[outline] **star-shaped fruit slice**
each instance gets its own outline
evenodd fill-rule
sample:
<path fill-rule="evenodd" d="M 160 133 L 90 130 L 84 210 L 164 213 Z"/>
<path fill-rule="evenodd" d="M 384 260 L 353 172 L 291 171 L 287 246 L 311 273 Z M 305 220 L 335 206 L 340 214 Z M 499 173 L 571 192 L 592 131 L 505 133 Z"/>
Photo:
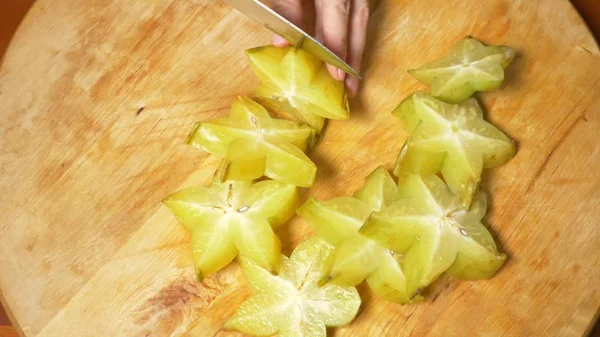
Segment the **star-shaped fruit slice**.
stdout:
<path fill-rule="evenodd" d="M 360 233 L 386 247 L 395 251 L 404 253 L 404 271 L 406 275 L 408 293 L 412 294 L 417 293 L 437 279 L 443 272 L 447 272 L 455 277 L 463 279 L 486 279 L 492 277 L 505 261 L 506 255 L 499 253 L 493 238 L 481 221 L 486 211 L 487 203 L 485 193 L 479 192 L 473 203 L 472 208 L 468 211 L 463 208 L 459 200 L 438 176 L 407 175 L 400 178 L 397 200 L 391 205 L 378 212 L 373 213 L 367 222 L 360 228 Z"/>
<path fill-rule="evenodd" d="M 514 49 L 504 46 L 487 46 L 474 38 L 465 38 L 454 45 L 447 56 L 408 72 L 420 81 L 431 86 L 432 95 L 449 103 L 459 103 L 472 96 L 475 91 L 488 91 L 499 87 L 504 79 L 504 70 L 511 62 L 515 55 Z"/>
<path fill-rule="evenodd" d="M 225 323 L 224 329 L 235 330 L 254 336 L 269 336 L 279 332 L 279 337 L 298 337 L 303 336 L 326 337 L 326 327 L 335 327 L 349 324 L 357 314 L 361 301 L 355 287 L 346 287 L 330 284 L 320 287 L 316 284 L 320 278 L 324 262 L 333 248 L 321 238 L 315 237 L 305 241 L 296 248 L 289 259 L 283 255 L 280 272 L 277 277 L 250 260 L 241 257 L 241 265 L 245 276 L 250 285 L 257 293 L 241 305 L 235 315 Z"/>
<path fill-rule="evenodd" d="M 298 209 L 297 213 L 310 223 L 318 234 L 335 247 L 325 264 L 324 276 L 320 284 L 327 284 L 331 283 L 348 286 L 354 286 L 366 279 L 373 292 L 385 299 L 400 303 L 406 303 L 420 299 L 408 294 L 405 287 L 406 281 L 401 264 L 402 256 L 372 240 L 361 235 L 358 230 L 369 217 L 372 212 L 380 210 L 394 201 L 397 193 L 397 188 L 393 179 L 383 167 L 379 167 L 368 176 L 362 188 L 355 193 L 354 197 L 344 197 L 336 198 L 326 201 L 311 199 Z"/>
<path fill-rule="evenodd" d="M 290 219 L 294 214 L 299 202 L 298 187 L 273 180 L 266 180 L 257 183 L 230 181 L 223 183 L 214 183 L 209 187 L 192 187 L 177 192 L 166 198 L 163 202 L 172 212 L 185 229 L 192 233 L 191 245 L 196 272 L 200 280 L 226 266 L 240 253 L 268 270 L 277 270 L 280 254 L 280 242 L 273 229 Z"/>
<path fill-rule="evenodd" d="M 398 176 L 405 173 L 433 174 L 441 172 L 451 190 L 459 196 L 465 208 L 469 208 L 478 186 L 483 168 L 491 168 L 503 164 L 516 154 L 516 144 L 497 128 L 484 120 L 482 111 L 476 100 L 472 98 L 458 105 L 450 104 L 440 101 L 425 93 L 417 92 L 406 99 L 391 113 L 402 120 L 404 129 L 411 135 L 400 151 L 394 174 Z"/>
<path fill-rule="evenodd" d="M 239 97 L 235 101 L 228 117 L 197 123 L 185 142 L 208 152 L 226 158 L 223 180 L 252 180 L 264 176 L 287 183 L 302 187 L 311 187 L 315 180 L 317 169 L 315 164 L 308 158 L 304 152 L 313 140 L 314 132 L 311 128 L 292 121 L 271 118 L 266 110 L 259 104 L 249 99 Z"/>
<path fill-rule="evenodd" d="M 279 48 L 272 46 L 263 46 L 246 51 L 252 68 L 262 83 L 253 94 L 253 98 L 268 108 L 286 117 L 290 117 L 315 129 L 316 133 L 320 134 L 324 126 L 325 118 L 334 119 L 347 119 L 349 115 L 349 106 L 345 89 L 344 83 L 333 79 L 329 74 L 326 68 L 325 63 L 303 50 L 295 47 Z"/>

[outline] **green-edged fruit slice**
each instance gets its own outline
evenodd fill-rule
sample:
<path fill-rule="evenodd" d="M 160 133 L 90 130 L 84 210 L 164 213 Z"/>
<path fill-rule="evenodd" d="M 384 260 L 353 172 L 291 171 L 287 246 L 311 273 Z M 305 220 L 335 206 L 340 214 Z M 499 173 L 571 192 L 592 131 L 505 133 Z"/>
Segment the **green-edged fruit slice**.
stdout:
<path fill-rule="evenodd" d="M 398 260 L 401 256 L 374 241 L 367 238 L 358 233 L 359 229 L 374 211 L 379 211 L 395 201 L 397 193 L 397 188 L 393 179 L 383 167 L 379 167 L 368 176 L 362 188 L 355 193 L 354 197 L 340 197 L 327 201 L 309 200 L 296 212 L 310 223 L 317 233 L 336 247 L 326 261 L 324 267 L 324 274 L 319 284 L 335 284 L 347 286 L 354 286 L 366 279 L 370 279 L 369 284 L 376 294 L 381 294 L 383 298 L 392 300 L 399 303 L 408 303 L 417 298 L 406 293 L 406 280 L 402 271 L 402 266 Z"/>
<path fill-rule="evenodd" d="M 230 181 L 223 183 L 214 183 L 209 187 L 194 187 L 179 191 L 166 198 L 163 202 L 173 213 L 178 221 L 184 228 L 192 233 L 192 250 L 197 276 L 201 279 L 223 268 L 240 253 L 268 270 L 274 271 L 278 267 L 280 254 L 280 241 L 272 230 L 292 217 L 299 203 L 299 194 L 296 186 L 272 180 L 267 180 L 252 184 L 248 182 Z"/>
<path fill-rule="evenodd" d="M 481 222 L 486 210 L 486 198 L 482 191 L 478 193 L 470 211 L 465 210 L 459 200 L 438 176 L 405 175 L 400 178 L 397 201 L 372 215 L 360 230 L 361 234 L 394 251 L 404 253 L 404 271 L 406 275 L 408 294 L 416 294 L 434 281 L 445 271 L 456 277 L 464 279 L 486 279 L 492 277 L 506 259 L 506 255 L 499 252 L 488 230 Z"/>
<path fill-rule="evenodd" d="M 511 62 L 515 55 L 515 50 L 505 46 L 487 46 L 474 38 L 465 38 L 454 45 L 448 55 L 418 68 L 408 72 L 418 80 L 431 86 L 431 92 L 433 96 L 450 103 L 459 103 L 472 96 L 473 92 L 497 89 L 503 82 L 505 74 L 504 70 Z"/>
<path fill-rule="evenodd" d="M 448 104 L 422 92 L 417 92 L 406 99 L 393 111 L 393 115 L 400 118 L 410 137 L 405 143 L 399 155 L 394 174 L 398 176 L 402 174 L 415 173 L 423 175 L 434 174 L 441 171 L 450 189 L 459 196 L 465 208 L 469 208 L 477 190 L 483 168 L 491 168 L 503 164 L 516 154 L 516 147 L 514 142 L 493 125 L 483 120 L 482 110 L 475 99 L 470 99 L 458 105 Z"/>
<path fill-rule="evenodd" d="M 236 330 L 254 336 L 269 336 L 279 332 L 279 337 L 299 337 L 303 336 L 326 337 L 326 328 L 347 325 L 353 320 L 358 311 L 361 301 L 355 287 L 346 287 L 330 284 L 321 287 L 317 286 L 325 260 L 333 248 L 321 238 L 315 237 L 305 241 L 296 248 L 289 259 L 283 255 L 279 276 L 274 275 L 251 260 L 241 258 L 240 262 L 246 278 L 251 286 L 257 293 L 240 306 L 234 316 L 225 323 L 224 330 Z"/>
<path fill-rule="evenodd" d="M 419 293 L 408 294 L 406 288 L 406 276 L 402 268 L 403 260 L 403 255 L 389 250 L 380 262 L 379 267 L 365 279 L 370 289 L 379 297 L 388 301 L 402 304 L 422 302 L 423 298 Z"/>
<path fill-rule="evenodd" d="M 370 215 L 372 211 L 366 203 L 353 197 L 339 197 L 326 201 L 322 201 L 312 198 L 308 200 L 297 210 L 297 214 L 310 223 L 318 235 L 323 238 L 332 245 L 338 245 L 344 241 L 356 235 L 356 233 Z"/>
<path fill-rule="evenodd" d="M 317 170 L 316 165 L 308 158 L 304 152 L 313 141 L 314 131 L 309 127 L 290 120 L 273 119 L 263 107 L 250 99 L 238 97 L 235 101 L 228 117 L 198 123 L 191 132 L 186 142 L 207 152 L 226 158 L 222 171 L 221 180 L 254 180 L 264 175 L 272 179 L 302 187 L 311 187 L 314 183 Z"/>
<path fill-rule="evenodd" d="M 334 80 L 329 74 L 323 62 L 304 50 L 295 47 L 279 48 L 272 46 L 263 46 L 246 51 L 252 68 L 262 83 L 253 94 L 253 98 L 276 113 L 282 114 L 286 117 L 290 117 L 304 124 L 310 125 L 319 135 L 324 127 L 325 118 L 334 119 L 347 119 L 349 115 L 349 106 L 345 89 L 344 83 Z"/>

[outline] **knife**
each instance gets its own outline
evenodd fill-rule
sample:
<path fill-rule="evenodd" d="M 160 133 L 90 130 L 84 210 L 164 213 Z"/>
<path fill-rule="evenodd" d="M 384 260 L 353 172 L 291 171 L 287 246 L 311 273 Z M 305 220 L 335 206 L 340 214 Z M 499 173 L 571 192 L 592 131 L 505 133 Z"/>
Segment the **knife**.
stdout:
<path fill-rule="evenodd" d="M 295 46 L 300 48 L 308 52 L 314 56 L 332 65 L 357 78 L 362 79 L 359 73 L 352 68 L 343 60 L 314 38 L 270 8 L 258 0 L 224 0 L 229 4 L 243 14 L 266 27 L 268 29 L 281 36 Z"/>

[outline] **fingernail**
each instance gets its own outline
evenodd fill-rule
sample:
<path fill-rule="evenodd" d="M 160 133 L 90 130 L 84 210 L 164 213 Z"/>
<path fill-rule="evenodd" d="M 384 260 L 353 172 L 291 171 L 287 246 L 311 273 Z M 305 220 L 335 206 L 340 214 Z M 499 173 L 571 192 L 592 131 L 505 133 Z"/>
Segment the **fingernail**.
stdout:
<path fill-rule="evenodd" d="M 278 35 L 274 35 L 272 41 L 273 45 L 274 45 L 278 47 L 283 47 L 287 46 L 289 42 L 285 39 L 282 37 Z"/>
<path fill-rule="evenodd" d="M 341 81 L 343 81 L 345 79 L 346 73 L 340 69 L 337 69 L 338 74 L 340 82 Z"/>
<path fill-rule="evenodd" d="M 344 80 L 342 79 L 344 78 L 340 79 L 339 74 L 339 69 L 329 64 L 325 65 L 327 66 L 328 71 L 333 78 L 337 81 L 339 81 Z"/>

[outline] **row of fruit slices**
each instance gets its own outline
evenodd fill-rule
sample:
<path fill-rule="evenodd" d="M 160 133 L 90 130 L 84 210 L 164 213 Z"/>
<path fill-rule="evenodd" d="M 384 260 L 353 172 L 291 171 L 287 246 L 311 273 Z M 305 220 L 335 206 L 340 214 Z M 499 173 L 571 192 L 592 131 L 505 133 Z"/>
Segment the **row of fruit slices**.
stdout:
<path fill-rule="evenodd" d="M 494 240 L 482 222 L 487 206 L 486 195 L 478 190 L 482 169 L 498 166 L 514 156 L 516 149 L 513 142 L 495 127 L 485 121 L 477 101 L 470 97 L 475 91 L 490 90 L 502 85 L 506 67 L 515 55 L 509 47 L 487 46 L 472 38 L 466 38 L 455 45 L 448 56 L 410 72 L 418 79 L 431 86 L 432 94 L 416 93 L 404 100 L 393 112 L 410 136 L 403 146 L 394 171 L 399 183 L 381 166 L 367 177 L 362 188 L 351 197 L 341 197 L 326 201 L 310 199 L 300 207 L 299 187 L 312 187 L 318 169 L 305 153 L 322 134 L 326 119 L 348 119 L 349 107 L 343 83 L 330 77 L 323 63 L 301 49 L 266 46 L 246 51 L 253 69 L 262 83 L 251 99 L 237 98 L 227 117 L 198 123 L 188 137 L 187 143 L 224 159 L 211 186 L 190 188 L 175 193 L 163 201 L 192 236 L 192 249 L 196 272 L 200 280 L 226 266 L 238 256 L 247 280 L 257 293 L 241 306 L 224 327 L 259 336 L 326 336 L 326 327 L 349 324 L 358 312 L 360 298 L 354 286 L 365 280 L 374 293 L 384 299 L 402 304 L 420 301 L 422 291 L 445 272 L 457 278 L 470 280 L 491 278 L 507 257 L 498 252 Z M 288 258 L 280 253 L 280 241 L 273 231 L 297 214 L 311 223 L 318 236 L 304 241 Z M 283 119 L 273 119 L 265 107 Z"/>

